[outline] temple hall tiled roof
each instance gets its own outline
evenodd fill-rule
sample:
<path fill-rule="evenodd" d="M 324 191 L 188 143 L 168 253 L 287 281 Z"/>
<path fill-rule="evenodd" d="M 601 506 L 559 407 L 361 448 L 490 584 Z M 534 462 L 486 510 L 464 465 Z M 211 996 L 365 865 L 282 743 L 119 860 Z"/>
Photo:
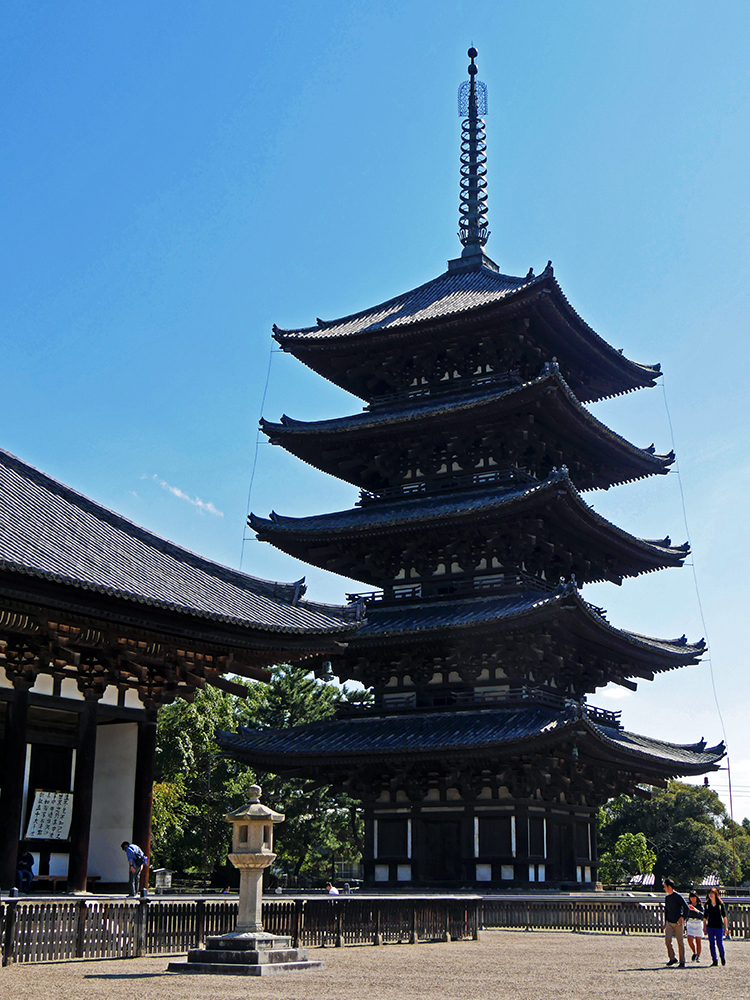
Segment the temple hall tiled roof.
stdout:
<path fill-rule="evenodd" d="M 261 580 L 208 560 L 156 535 L 87 498 L 0 449 L 0 569 L 130 601 L 257 630 L 303 636 L 351 633 L 356 627 L 344 608 L 339 615 L 321 613 L 296 604 L 303 587 Z"/>

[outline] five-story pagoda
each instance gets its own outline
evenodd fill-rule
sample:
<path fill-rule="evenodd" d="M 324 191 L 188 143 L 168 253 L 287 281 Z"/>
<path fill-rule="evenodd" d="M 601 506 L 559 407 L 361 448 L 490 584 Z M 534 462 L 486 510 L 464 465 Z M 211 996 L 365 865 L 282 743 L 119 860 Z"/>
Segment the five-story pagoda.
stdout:
<path fill-rule="evenodd" d="M 460 231 L 463 253 L 435 280 L 366 311 L 302 330 L 273 329 L 281 348 L 366 402 L 363 412 L 334 420 L 261 422 L 269 440 L 331 475 L 361 487 L 355 509 L 307 517 L 249 517 L 259 538 L 300 559 L 379 589 L 349 599 L 361 603 L 363 625 L 331 664 L 334 674 L 374 689 L 374 706 L 327 722 L 288 730 L 219 735 L 224 751 L 257 767 L 343 787 L 363 801 L 366 819 L 366 878 L 369 883 L 426 885 L 588 883 L 596 879 L 596 813 L 599 805 L 619 792 L 646 794 L 640 787 L 715 769 L 724 747 L 680 746 L 623 731 L 618 714 L 591 708 L 585 696 L 611 681 L 635 690 L 635 679 L 698 662 L 705 644 L 652 638 L 614 628 L 579 592 L 584 583 L 621 580 L 683 563 L 688 546 L 635 537 L 597 514 L 580 494 L 667 472 L 675 456 L 635 447 L 594 418 L 583 404 L 656 384 L 660 368 L 631 362 L 597 335 L 570 307 L 549 265 L 538 275 L 507 276 L 486 256 L 487 224 L 485 135 L 486 87 L 476 79 L 475 50 L 470 48 L 469 78 L 458 91 L 462 130 Z"/>

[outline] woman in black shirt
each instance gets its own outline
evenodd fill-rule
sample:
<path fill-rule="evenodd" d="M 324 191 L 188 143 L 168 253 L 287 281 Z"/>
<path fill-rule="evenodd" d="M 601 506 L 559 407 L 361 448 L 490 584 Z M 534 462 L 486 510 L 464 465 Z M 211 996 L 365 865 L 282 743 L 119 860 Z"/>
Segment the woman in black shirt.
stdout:
<path fill-rule="evenodd" d="M 708 892 L 704 914 L 713 966 L 718 966 L 717 947 L 722 966 L 726 964 L 723 941 L 724 933 L 728 931 L 727 915 L 725 907 L 716 888 L 711 888 Z"/>

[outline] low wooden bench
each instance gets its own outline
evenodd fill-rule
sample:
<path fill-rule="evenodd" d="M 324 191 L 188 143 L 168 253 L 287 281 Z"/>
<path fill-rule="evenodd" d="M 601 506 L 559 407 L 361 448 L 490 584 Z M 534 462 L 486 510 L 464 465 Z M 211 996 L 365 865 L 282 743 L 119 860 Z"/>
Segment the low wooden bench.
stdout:
<path fill-rule="evenodd" d="M 34 875 L 32 885 L 32 889 L 37 886 L 43 883 L 52 885 L 52 894 L 57 893 L 57 887 L 58 883 L 65 883 L 67 886 L 67 876 L 39 875 Z M 96 884 L 102 877 L 92 875 L 87 877 L 87 889 L 94 891 Z"/>

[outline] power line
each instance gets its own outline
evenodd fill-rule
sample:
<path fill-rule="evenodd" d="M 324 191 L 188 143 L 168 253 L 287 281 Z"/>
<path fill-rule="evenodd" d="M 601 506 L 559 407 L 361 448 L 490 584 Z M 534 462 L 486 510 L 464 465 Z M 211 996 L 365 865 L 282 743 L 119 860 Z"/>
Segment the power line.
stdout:
<path fill-rule="evenodd" d="M 275 353 L 272 344 L 269 352 L 269 356 L 266 377 L 262 397 L 259 415 L 259 425 L 256 432 L 256 437 L 253 461 L 248 489 L 245 524 L 243 526 L 243 533 L 239 568 L 241 571 L 244 557 L 245 544 L 248 539 L 247 532 L 247 521 L 250 511 L 251 498 L 253 486 L 257 465 L 261 431 L 260 428 L 260 420 L 263 416 L 265 404 L 270 378 L 273 353 Z"/>
<path fill-rule="evenodd" d="M 666 393 L 666 380 L 662 374 L 662 386 L 665 409 L 670 433 L 672 450 L 675 455 L 675 469 L 678 479 L 683 517 L 687 538 L 693 558 L 691 564 L 694 585 L 699 612 L 708 649 L 708 659 L 712 689 L 717 713 L 720 723 L 726 751 L 727 778 L 732 838 L 733 864 L 735 888 L 735 896 L 737 891 L 736 878 L 736 858 L 734 828 L 733 803 L 730 758 L 726 731 L 717 692 L 708 630 L 706 622 L 699 588 L 695 557 L 693 550 L 687 515 L 683 484 L 678 461 L 676 457 L 677 451 L 675 444 L 674 431 Z"/>

